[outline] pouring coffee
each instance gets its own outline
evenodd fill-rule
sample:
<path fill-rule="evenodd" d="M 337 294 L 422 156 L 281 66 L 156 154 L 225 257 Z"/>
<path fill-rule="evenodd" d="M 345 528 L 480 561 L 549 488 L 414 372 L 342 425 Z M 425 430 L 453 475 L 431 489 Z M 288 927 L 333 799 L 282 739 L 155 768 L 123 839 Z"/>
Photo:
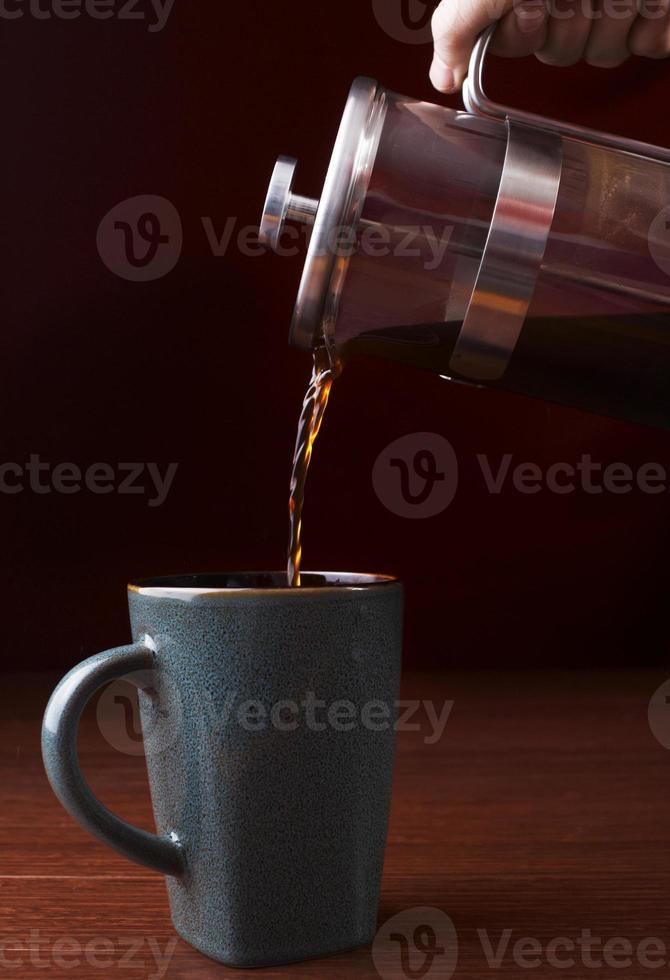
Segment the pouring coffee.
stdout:
<path fill-rule="evenodd" d="M 359 353 L 378 355 L 432 370 L 448 379 L 505 389 L 609 416 L 670 428 L 670 150 L 560 123 L 498 105 L 486 97 L 482 80 L 492 28 L 476 44 L 464 93 L 466 113 L 389 92 L 372 79 L 359 78 L 352 85 L 320 200 L 293 193 L 296 160 L 281 156 L 272 177 L 261 224 L 261 238 L 278 250 L 286 227 L 296 221 L 309 228 L 309 245 L 290 332 L 290 343 L 308 351 L 325 344 L 333 368 Z"/>

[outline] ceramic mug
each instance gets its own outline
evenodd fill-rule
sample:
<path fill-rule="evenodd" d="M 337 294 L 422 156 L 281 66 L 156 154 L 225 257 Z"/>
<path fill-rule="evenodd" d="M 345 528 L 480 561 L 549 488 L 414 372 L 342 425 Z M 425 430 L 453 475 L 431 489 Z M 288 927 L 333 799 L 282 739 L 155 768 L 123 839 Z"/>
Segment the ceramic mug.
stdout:
<path fill-rule="evenodd" d="M 64 677 L 49 700 L 43 724 L 43 756 L 50 783 L 64 807 L 83 827 L 127 857 L 166 875 L 173 922 L 178 933 L 201 952 L 229 965 L 251 967 L 274 965 L 332 954 L 372 942 L 375 932 L 391 790 L 401 653 L 403 589 L 396 580 L 382 576 L 305 572 L 301 589 L 288 589 L 283 573 L 232 573 L 153 579 L 128 586 L 133 643 L 89 658 Z M 100 686 L 125 676 L 139 688 L 140 711 L 157 835 L 122 821 L 93 796 L 80 771 L 75 746 L 82 709 Z"/>

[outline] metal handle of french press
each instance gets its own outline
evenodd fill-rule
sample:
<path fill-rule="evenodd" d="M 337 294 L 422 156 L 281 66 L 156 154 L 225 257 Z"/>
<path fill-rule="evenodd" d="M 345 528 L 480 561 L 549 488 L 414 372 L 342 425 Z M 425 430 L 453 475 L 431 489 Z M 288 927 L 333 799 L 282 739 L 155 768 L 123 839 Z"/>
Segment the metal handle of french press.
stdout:
<path fill-rule="evenodd" d="M 595 131 L 577 125 L 549 119 L 539 115 L 499 104 L 489 99 L 484 88 L 484 69 L 487 54 L 497 26 L 494 22 L 479 37 L 474 46 L 469 65 L 468 74 L 463 86 L 463 101 L 468 112 L 495 119 L 508 119 L 523 124 L 551 131 L 563 136 L 601 146 L 670 163 L 670 149 L 665 148 L 600 131 Z"/>

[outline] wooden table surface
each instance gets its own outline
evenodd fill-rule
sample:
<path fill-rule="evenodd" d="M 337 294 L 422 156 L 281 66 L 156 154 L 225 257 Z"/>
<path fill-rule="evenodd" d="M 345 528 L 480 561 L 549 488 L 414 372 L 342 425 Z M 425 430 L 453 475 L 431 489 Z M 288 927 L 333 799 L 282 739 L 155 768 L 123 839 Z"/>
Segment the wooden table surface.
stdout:
<path fill-rule="evenodd" d="M 667 977 L 670 964 L 670 716 L 663 730 L 664 696 L 660 700 L 661 745 L 648 724 L 648 701 L 668 677 L 657 671 L 620 672 L 421 674 L 406 677 L 404 697 L 455 702 L 442 739 L 430 745 L 426 712 L 419 714 L 424 730 L 399 734 L 393 805 L 379 922 L 417 907 L 432 907 L 448 914 L 458 942 L 457 978 L 516 977 Z M 202 978 L 250 975 L 215 964 L 174 937 L 162 878 L 131 864 L 88 836 L 63 811 L 46 784 L 39 753 L 39 724 L 54 676 L 1 676 L 2 696 L 0 843 L 0 975 L 21 977 L 68 976 L 94 978 Z M 153 829 L 143 759 L 115 752 L 100 735 L 92 708 L 84 718 L 81 745 L 82 765 L 96 794 L 111 808 L 133 822 Z M 324 960 L 255 972 L 258 977 L 327 978 L 379 976 L 369 948 Z M 381 964 L 388 978 L 403 977 L 397 942 Z M 449 977 L 452 968 L 446 956 L 437 955 L 424 977 Z M 560 936 L 575 944 L 572 964 L 564 946 L 546 946 Z M 503 957 L 497 968 L 487 961 L 488 944 Z M 444 919 L 431 912 L 439 938 Z M 423 958 L 408 961 L 418 977 Z M 585 930 L 591 930 L 591 952 L 585 951 Z M 525 936 L 531 945 L 515 947 Z M 623 944 L 604 944 L 618 937 Z"/>

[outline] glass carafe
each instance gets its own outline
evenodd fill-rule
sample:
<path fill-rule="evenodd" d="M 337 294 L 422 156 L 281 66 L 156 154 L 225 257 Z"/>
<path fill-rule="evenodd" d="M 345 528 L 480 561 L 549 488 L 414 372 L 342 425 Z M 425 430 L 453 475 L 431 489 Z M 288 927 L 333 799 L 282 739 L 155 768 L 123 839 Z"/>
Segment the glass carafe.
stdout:
<path fill-rule="evenodd" d="M 664 149 L 563 125 L 493 104 L 485 97 L 481 78 L 490 31 L 476 45 L 465 93 L 466 113 L 390 93 L 370 79 L 357 79 L 352 88 L 319 202 L 293 193 L 294 160 L 281 157 L 273 175 L 261 226 L 263 240 L 278 249 L 290 221 L 310 226 L 309 246 L 290 333 L 290 342 L 307 350 L 324 341 L 334 362 L 363 351 L 433 370 L 446 378 L 503 388 L 611 416 L 670 427 L 670 153 Z"/>

